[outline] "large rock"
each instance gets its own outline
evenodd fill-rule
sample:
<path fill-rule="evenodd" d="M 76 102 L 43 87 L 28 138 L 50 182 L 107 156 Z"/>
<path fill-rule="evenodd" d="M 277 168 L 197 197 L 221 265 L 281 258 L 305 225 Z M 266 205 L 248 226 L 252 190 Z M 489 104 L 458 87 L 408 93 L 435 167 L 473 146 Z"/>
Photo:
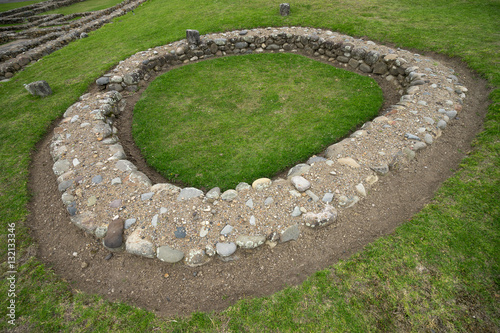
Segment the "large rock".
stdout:
<path fill-rule="evenodd" d="M 42 80 L 38 81 L 36 81 L 25 85 L 25 89 L 31 94 L 34 96 L 46 97 L 52 94 L 52 91 L 49 85 L 46 81 Z"/>
<path fill-rule="evenodd" d="M 182 189 L 179 194 L 177 200 L 180 201 L 189 199 L 202 196 L 203 194 L 204 193 L 200 190 L 193 187 L 188 187 L 183 189 Z"/>
<path fill-rule="evenodd" d="M 231 189 L 226 191 L 221 195 L 221 199 L 227 201 L 231 201 L 235 199 L 238 195 L 238 192 L 235 190 Z"/>
<path fill-rule="evenodd" d="M 266 237 L 264 236 L 245 236 L 241 235 L 243 236 L 238 236 L 236 239 L 236 245 L 240 247 L 241 248 L 248 249 L 252 249 L 257 247 L 261 245 L 266 241 Z"/>
<path fill-rule="evenodd" d="M 333 222 L 337 217 L 337 212 L 334 207 L 330 205 L 326 205 L 324 209 L 321 213 L 317 213 L 309 212 L 304 215 L 305 225 L 313 228 L 318 227 L 324 226 Z"/>
<path fill-rule="evenodd" d="M 236 251 L 237 247 L 235 243 L 231 242 L 229 243 L 218 243 L 216 244 L 216 248 L 217 254 L 222 257 L 226 257 L 231 255 Z"/>
<path fill-rule="evenodd" d="M 120 218 L 110 222 L 106 235 L 104 238 L 104 245 L 108 248 L 113 249 L 121 247 L 123 242 L 123 238 L 124 220 Z"/>
<path fill-rule="evenodd" d="M 290 14 L 290 5 L 287 3 L 284 3 L 280 4 L 280 15 L 283 16 L 289 16 Z"/>
<path fill-rule="evenodd" d="M 262 178 L 255 180 L 252 184 L 252 188 L 257 191 L 259 191 L 263 190 L 271 185 L 272 181 L 270 179 L 266 178 Z"/>
<path fill-rule="evenodd" d="M 310 170 L 311 166 L 307 164 L 302 163 L 300 164 L 299 164 L 290 169 L 287 175 L 288 180 L 289 179 L 295 176 L 300 176 L 307 173 Z"/>
<path fill-rule="evenodd" d="M 153 244 L 147 240 L 141 238 L 141 229 L 137 229 L 127 238 L 126 243 L 126 251 L 130 253 L 149 258 L 155 258 L 155 252 L 153 248 Z"/>
<path fill-rule="evenodd" d="M 311 187 L 311 183 L 308 180 L 301 176 L 295 176 L 291 178 L 291 182 L 298 191 L 303 192 L 307 190 Z"/>
<path fill-rule="evenodd" d="M 157 249 L 157 258 L 161 260 L 162 261 L 170 263 L 175 263 L 181 261 L 184 257 L 184 253 L 181 251 L 172 248 L 168 246 L 162 246 Z"/>
<path fill-rule="evenodd" d="M 184 260 L 185 264 L 191 267 L 195 267 L 200 266 L 209 262 L 210 258 L 206 255 L 204 250 L 198 249 L 194 249 L 189 251 Z"/>
<path fill-rule="evenodd" d="M 200 35 L 198 31 L 196 30 L 187 29 L 186 32 L 186 38 L 189 44 L 199 45 L 200 43 Z"/>
<path fill-rule="evenodd" d="M 96 214 L 89 211 L 85 211 L 80 214 L 72 216 L 70 219 L 75 225 L 89 233 L 93 233 L 94 231 L 98 226 L 99 222 L 97 221 Z"/>
<path fill-rule="evenodd" d="M 300 232 L 298 224 L 296 224 L 291 226 L 286 229 L 281 233 L 280 240 L 282 243 L 287 242 L 293 240 L 297 240 L 300 234 Z"/>

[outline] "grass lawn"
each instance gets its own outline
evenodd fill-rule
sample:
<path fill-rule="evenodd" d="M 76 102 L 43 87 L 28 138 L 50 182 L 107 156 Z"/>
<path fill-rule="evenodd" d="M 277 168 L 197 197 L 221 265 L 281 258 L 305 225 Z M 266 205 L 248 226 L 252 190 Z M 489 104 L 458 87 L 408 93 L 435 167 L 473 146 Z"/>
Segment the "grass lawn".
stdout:
<path fill-rule="evenodd" d="M 76 13 L 80 13 L 87 12 L 96 11 L 112 7 L 124 0 L 86 0 L 84 1 L 75 3 L 71 5 L 62 7 L 49 11 L 40 14 L 40 15 L 55 14 L 59 14 L 68 15 Z"/>
<path fill-rule="evenodd" d="M 31 1 L 16 2 L 10 3 L 1 3 L 0 6 L 0 12 L 2 12 L 17 8 L 21 7 L 26 6 L 44 1 L 47 1 L 45 0 L 33 0 Z"/>
<path fill-rule="evenodd" d="M 135 10 L 94 32 L 87 38 L 73 42 L 16 74 L 12 80 L 0 85 L 0 212 L 2 272 L 8 271 L 6 245 L 10 226 L 15 226 L 16 260 L 27 259 L 17 266 L 16 297 L 16 322 L 20 329 L 41 332 L 68 331 L 151 331 L 155 329 L 174 332 L 223 331 L 378 331 L 497 331 L 500 326 L 499 278 L 500 238 L 499 232 L 500 210 L 500 58 L 500 3 L 495 0 L 432 1 L 374 0 L 345 1 L 301 0 L 292 3 L 291 17 L 278 16 L 279 1 L 236 1 L 150 0 Z M 241 301 L 221 313 L 196 313 L 184 319 L 162 319 L 149 312 L 121 303 L 110 303 L 97 296 L 80 293 L 72 294 L 69 285 L 35 258 L 24 258 L 31 243 L 25 222 L 29 197 L 26 187 L 31 150 L 46 133 L 48 126 L 85 92 L 91 82 L 121 60 L 138 51 L 184 38 L 186 29 L 196 29 L 203 33 L 246 28 L 293 25 L 323 27 L 356 36 L 366 36 L 373 40 L 392 43 L 401 47 L 435 51 L 460 58 L 489 81 L 494 90 L 484 130 L 476 139 L 474 150 L 463 162 L 459 171 L 443 185 L 431 204 L 389 236 L 379 240 L 354 257 L 319 272 L 297 287 L 291 287 L 268 297 Z M 48 81 L 55 93 L 43 99 L 30 97 L 22 85 L 40 79 Z M 9 286 L 5 274 L 0 284 L 0 329 L 11 328 L 6 320 Z"/>
<path fill-rule="evenodd" d="M 273 176 L 280 171 L 321 151 L 347 134 L 358 125 L 376 116 L 383 101 L 382 91 L 373 79 L 336 68 L 301 56 L 290 54 L 264 54 L 222 58 L 204 61 L 169 71 L 152 82 L 134 109 L 133 137 L 149 163 L 168 179 L 181 181 L 192 186 L 209 189 L 218 186 L 224 190 L 235 187 L 238 183 L 244 181 L 251 184 L 255 179 Z"/>

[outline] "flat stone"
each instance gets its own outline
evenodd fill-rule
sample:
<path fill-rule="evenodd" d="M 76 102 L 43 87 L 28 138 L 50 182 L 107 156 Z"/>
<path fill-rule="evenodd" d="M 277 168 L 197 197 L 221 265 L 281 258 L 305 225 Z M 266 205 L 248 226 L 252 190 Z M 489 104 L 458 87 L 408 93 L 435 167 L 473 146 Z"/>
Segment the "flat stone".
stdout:
<path fill-rule="evenodd" d="M 297 224 L 296 224 L 289 227 L 282 232 L 280 238 L 280 242 L 282 243 L 287 242 L 293 240 L 297 240 L 300 235 L 299 225 Z"/>
<path fill-rule="evenodd" d="M 413 149 L 414 151 L 418 151 L 426 148 L 427 146 L 427 144 L 423 142 L 418 142 L 413 145 Z"/>
<path fill-rule="evenodd" d="M 295 176 L 300 176 L 305 174 L 310 170 L 311 166 L 307 164 L 298 164 L 289 170 L 287 177 L 289 179 Z"/>
<path fill-rule="evenodd" d="M 323 202 L 328 203 L 332 202 L 333 198 L 334 198 L 334 194 L 332 193 L 325 193 L 322 199 Z"/>
<path fill-rule="evenodd" d="M 237 237 L 235 242 L 238 247 L 245 249 L 253 249 L 265 243 L 267 237 L 263 236 L 243 236 L 243 235 Z"/>
<path fill-rule="evenodd" d="M 150 192 L 142 194 L 141 195 L 141 199 L 142 201 L 146 201 L 151 199 L 155 193 L 156 192 Z"/>
<path fill-rule="evenodd" d="M 310 157 L 306 163 L 310 165 L 312 165 L 314 163 L 322 162 L 327 160 L 327 159 L 323 157 L 313 156 L 314 157 Z"/>
<path fill-rule="evenodd" d="M 89 197 L 87 201 L 87 206 L 90 206 L 88 207 L 95 205 L 97 203 L 97 199 L 96 196 L 92 195 L 94 196 Z"/>
<path fill-rule="evenodd" d="M 340 153 L 341 155 L 344 149 L 342 144 L 341 143 L 337 143 L 328 147 L 325 153 L 326 157 L 329 158 L 337 158 Z"/>
<path fill-rule="evenodd" d="M 340 158 L 336 161 L 342 165 L 345 165 L 354 168 L 360 168 L 360 165 L 353 159 L 349 157 L 345 158 Z"/>
<path fill-rule="evenodd" d="M 152 185 L 151 180 L 143 173 L 139 171 L 132 171 L 128 177 L 128 181 L 135 184 L 139 184 L 147 187 L 151 187 Z"/>
<path fill-rule="evenodd" d="M 427 133 L 427 135 L 426 133 L 424 137 L 424 141 L 426 144 L 430 144 L 429 145 L 433 143 L 433 138 L 431 134 Z"/>
<path fill-rule="evenodd" d="M 389 166 L 386 164 L 380 164 L 382 165 L 372 166 L 369 168 L 371 169 L 379 175 L 386 175 L 389 171 Z"/>
<path fill-rule="evenodd" d="M 166 192 L 170 194 L 175 194 L 180 192 L 181 190 L 181 188 L 177 186 L 167 183 L 159 183 L 152 186 L 151 185 L 150 191 L 155 193 Z"/>
<path fill-rule="evenodd" d="M 291 216 L 296 217 L 300 216 L 302 213 L 300 209 L 300 208 L 301 207 L 295 206 L 291 214 Z"/>
<path fill-rule="evenodd" d="M 226 225 L 221 231 L 220 234 L 225 236 L 231 233 L 233 229 L 234 228 L 230 225 Z"/>
<path fill-rule="evenodd" d="M 124 229 L 128 229 L 138 220 L 134 218 L 130 218 L 130 219 L 125 220 L 124 227 Z"/>
<path fill-rule="evenodd" d="M 264 190 L 264 189 L 269 187 L 270 186 L 272 182 L 270 179 L 266 178 L 262 178 L 255 180 L 252 184 L 252 188 L 258 191 Z"/>
<path fill-rule="evenodd" d="M 105 237 L 107 232 L 107 227 L 97 227 L 95 230 L 95 235 L 96 237 L 101 239 Z"/>
<path fill-rule="evenodd" d="M 324 209 L 321 213 L 317 213 L 309 212 L 304 215 L 305 225 L 313 228 L 318 227 L 324 226 L 330 224 L 336 220 L 337 216 L 337 212 L 334 207 L 330 205 L 326 205 Z"/>
<path fill-rule="evenodd" d="M 319 201 L 319 197 L 314 193 L 310 190 L 308 190 L 304 192 L 314 201 L 312 202 L 316 202 Z"/>
<path fill-rule="evenodd" d="M 436 126 L 437 128 L 442 129 L 446 128 L 446 124 L 447 125 L 446 121 L 442 120 L 439 120 Z"/>
<path fill-rule="evenodd" d="M 100 175 L 96 175 L 98 176 L 94 176 L 92 179 L 92 183 L 94 184 L 98 184 L 102 182 L 103 181 L 103 177 Z"/>
<path fill-rule="evenodd" d="M 249 199 L 245 204 L 246 206 L 252 209 L 254 208 L 254 206 L 253 199 Z"/>
<path fill-rule="evenodd" d="M 155 258 L 155 253 L 154 249 L 153 244 L 145 239 L 142 239 L 141 234 L 141 229 L 137 229 L 127 238 L 126 243 L 126 251 L 129 253 L 150 258 Z"/>
<path fill-rule="evenodd" d="M 213 188 L 207 192 L 206 197 L 208 199 L 212 201 L 218 199 L 220 196 L 221 191 L 219 187 L 215 187 Z"/>
<path fill-rule="evenodd" d="M 93 233 L 100 223 L 101 222 L 96 219 L 96 214 L 88 211 L 85 211 L 80 214 L 72 216 L 71 217 L 70 219 L 72 223 L 73 223 L 80 228 L 86 231 L 87 232 Z"/>
<path fill-rule="evenodd" d="M 55 175 L 59 176 L 69 171 L 71 165 L 69 161 L 64 159 L 60 159 L 55 162 L 52 168 L 53 171 Z"/>
<path fill-rule="evenodd" d="M 117 208 L 121 207 L 122 203 L 122 200 L 120 199 L 116 199 L 112 201 L 111 201 L 109 206 L 112 208 Z"/>
<path fill-rule="evenodd" d="M 291 182 L 292 184 L 298 191 L 303 192 L 307 190 L 311 187 L 311 183 L 306 179 L 301 176 L 295 176 L 291 178 Z"/>
<path fill-rule="evenodd" d="M 245 182 L 241 182 L 236 186 L 235 190 L 239 192 L 241 191 L 248 190 L 252 187 L 247 183 Z"/>
<path fill-rule="evenodd" d="M 199 236 L 202 238 L 206 236 L 207 236 L 208 232 L 209 232 L 209 228 L 205 226 L 203 226 L 200 230 Z"/>
<path fill-rule="evenodd" d="M 111 181 L 111 185 L 117 185 L 122 184 L 121 178 L 119 177 L 115 177 L 117 178 L 113 178 Z"/>
<path fill-rule="evenodd" d="M 236 251 L 237 247 L 235 243 L 231 242 L 229 243 L 217 243 L 216 246 L 216 251 L 218 255 L 222 257 L 226 257 L 231 255 Z"/>
<path fill-rule="evenodd" d="M 160 246 L 157 250 L 157 258 L 161 260 L 162 261 L 170 263 L 176 263 L 180 261 L 184 258 L 184 252 L 177 250 L 165 245 L 166 246 Z"/>
<path fill-rule="evenodd" d="M 269 197 L 265 199 L 264 204 L 266 206 L 267 206 L 271 205 L 274 201 L 275 200 L 271 197 Z"/>
<path fill-rule="evenodd" d="M 406 133 L 405 135 L 405 139 L 406 138 L 410 140 L 414 140 L 419 141 L 422 140 L 417 136 L 410 133 Z"/>
<path fill-rule="evenodd" d="M 125 172 L 129 172 L 136 171 L 137 169 L 137 167 L 131 162 L 127 160 L 120 160 L 116 162 L 115 167 L 119 170 Z"/>
<path fill-rule="evenodd" d="M 364 197 L 368 196 L 367 195 L 366 190 L 363 184 L 361 183 L 360 183 L 356 185 L 355 188 L 358 193 Z"/>
<path fill-rule="evenodd" d="M 197 267 L 207 263 L 210 261 L 210 258 L 206 255 L 204 250 L 198 249 L 191 249 L 186 255 L 184 259 L 185 264 L 190 267 Z"/>
<path fill-rule="evenodd" d="M 238 192 L 235 190 L 231 189 L 226 191 L 221 195 L 221 199 L 227 201 L 231 201 L 235 199 L 238 195 Z"/>
<path fill-rule="evenodd" d="M 186 200 L 202 196 L 203 194 L 204 193 L 200 190 L 193 187 L 188 187 L 183 189 L 182 189 L 179 194 L 177 200 L 179 201 Z"/>
<path fill-rule="evenodd" d="M 251 215 L 253 216 L 251 216 L 249 221 L 250 225 L 255 226 L 256 224 L 256 220 L 255 216 Z"/>
<path fill-rule="evenodd" d="M 100 78 L 96 80 L 96 84 L 99 86 L 103 86 L 109 84 L 110 80 L 110 78 L 105 76 L 104 77 L 100 77 Z"/>
<path fill-rule="evenodd" d="M 123 238 L 124 220 L 120 218 L 114 220 L 109 223 L 106 235 L 104 238 L 104 245 L 108 248 L 117 248 L 121 247 L 123 242 Z"/>

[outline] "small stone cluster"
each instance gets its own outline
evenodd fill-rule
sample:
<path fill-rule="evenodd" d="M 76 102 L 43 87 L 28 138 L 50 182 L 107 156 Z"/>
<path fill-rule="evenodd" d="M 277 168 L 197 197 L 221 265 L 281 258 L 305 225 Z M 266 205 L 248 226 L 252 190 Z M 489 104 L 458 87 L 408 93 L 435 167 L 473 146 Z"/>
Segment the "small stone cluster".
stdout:
<path fill-rule="evenodd" d="M 402 50 L 398 50 L 324 30 L 292 27 L 245 30 L 200 37 L 197 31 L 189 30 L 185 40 L 139 53 L 122 62 L 114 69 L 96 81 L 102 92 L 85 95 L 67 110 L 60 125 L 54 129 L 51 151 L 61 197 L 75 225 L 103 240 L 103 244 L 111 251 L 122 251 L 171 263 L 183 262 L 193 267 L 205 264 L 217 256 L 224 260 L 234 259 L 237 249 L 249 250 L 266 244 L 271 247 L 299 238 L 302 227 L 320 228 L 335 222 L 340 211 L 345 211 L 368 195 L 380 177 L 395 169 L 401 169 L 415 157 L 416 152 L 426 148 L 459 113 L 466 89 L 450 69 L 433 60 Z M 379 75 L 391 83 L 402 95 L 400 101 L 347 138 L 329 147 L 322 156 L 314 156 L 290 169 L 285 179 L 257 179 L 250 184 L 243 182 L 223 193 L 217 186 L 206 193 L 193 187 L 182 188 L 166 183 L 154 184 L 128 160 L 119 139 L 114 122 L 125 109 L 127 97 L 159 73 L 177 65 L 220 56 L 264 52 L 298 52 L 351 70 Z"/>
<path fill-rule="evenodd" d="M 86 37 L 90 31 L 96 30 L 116 17 L 123 15 L 145 2 L 147 0 L 126 0 L 110 8 L 94 12 L 77 13 L 70 15 L 55 14 L 45 15 L 36 15 L 40 13 L 79 1 L 71 0 L 64 1 L 49 1 L 23 7 L 0 13 L 0 24 L 23 23 L 15 26 L 0 27 L 0 44 L 6 44 L 0 46 L 0 80 L 9 79 L 18 71 L 33 62 L 63 47 L 73 40 Z"/>

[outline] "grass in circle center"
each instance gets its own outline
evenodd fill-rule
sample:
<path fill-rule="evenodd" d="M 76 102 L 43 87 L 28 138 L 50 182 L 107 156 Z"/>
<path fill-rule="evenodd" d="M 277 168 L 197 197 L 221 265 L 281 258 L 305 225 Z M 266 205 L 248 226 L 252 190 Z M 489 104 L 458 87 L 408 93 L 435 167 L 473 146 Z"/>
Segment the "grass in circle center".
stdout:
<path fill-rule="evenodd" d="M 147 162 L 170 180 L 179 180 L 191 186 L 208 189 L 217 186 L 223 190 L 233 188 L 240 182 L 252 182 L 257 178 L 270 177 L 322 150 L 344 136 L 358 125 L 375 116 L 384 101 L 381 89 L 373 79 L 339 69 L 303 56 L 288 54 L 261 54 L 220 58 L 187 65 L 167 72 L 152 82 L 134 108 L 133 135 Z"/>

